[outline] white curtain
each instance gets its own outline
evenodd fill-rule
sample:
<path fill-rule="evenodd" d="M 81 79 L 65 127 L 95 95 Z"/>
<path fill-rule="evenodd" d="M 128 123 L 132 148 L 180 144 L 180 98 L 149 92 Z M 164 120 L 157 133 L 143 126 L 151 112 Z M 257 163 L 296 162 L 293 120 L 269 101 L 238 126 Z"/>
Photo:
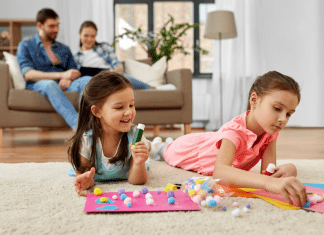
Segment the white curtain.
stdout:
<path fill-rule="evenodd" d="M 79 30 L 82 23 L 87 20 L 91 20 L 97 25 L 98 31 L 96 39 L 99 42 L 105 42 L 112 43 L 114 35 L 114 18 L 113 9 L 114 5 L 113 0 L 56 0 L 55 3 L 56 7 L 55 11 L 58 13 L 60 21 L 60 28 L 58 37 L 58 41 L 59 41 L 69 46 L 73 54 L 79 50 Z"/>
<path fill-rule="evenodd" d="M 246 111 L 249 90 L 253 81 L 265 69 L 261 59 L 263 56 L 263 48 L 258 39 L 258 31 L 260 27 L 258 24 L 259 15 L 257 10 L 259 2 L 258 0 L 218 0 L 215 6 L 217 10 L 226 10 L 234 12 L 234 16 L 237 30 L 237 38 L 227 39 L 221 41 L 222 71 L 223 115 L 223 124 L 229 121 L 233 118 Z M 220 114 L 220 92 L 219 69 L 219 40 L 215 40 L 214 49 L 214 56 L 212 79 L 212 84 L 208 93 L 211 93 L 211 100 L 209 116 L 209 121 L 205 129 L 212 131 L 217 130 L 221 127 Z"/>

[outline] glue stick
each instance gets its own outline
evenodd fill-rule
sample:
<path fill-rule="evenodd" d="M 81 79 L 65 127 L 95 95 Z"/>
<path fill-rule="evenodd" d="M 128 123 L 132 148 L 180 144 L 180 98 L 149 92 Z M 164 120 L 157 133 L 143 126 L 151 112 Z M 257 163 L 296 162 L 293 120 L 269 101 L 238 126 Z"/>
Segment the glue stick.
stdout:
<path fill-rule="evenodd" d="M 276 167 L 273 163 L 270 163 L 267 167 L 266 172 L 263 174 L 270 176 L 275 173 L 274 172 L 274 171 Z"/>
<path fill-rule="evenodd" d="M 135 144 L 138 142 L 140 142 L 142 137 L 145 126 L 144 124 L 138 124 L 137 127 L 134 138 L 133 137 L 133 141 L 132 143 L 131 150 L 134 146 L 135 148 Z"/>

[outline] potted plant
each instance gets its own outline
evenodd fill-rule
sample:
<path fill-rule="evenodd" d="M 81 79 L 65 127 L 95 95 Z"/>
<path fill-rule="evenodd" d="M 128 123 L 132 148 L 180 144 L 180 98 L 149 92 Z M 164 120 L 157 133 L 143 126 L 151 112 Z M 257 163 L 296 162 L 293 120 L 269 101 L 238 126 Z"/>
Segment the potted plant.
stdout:
<path fill-rule="evenodd" d="M 189 24 L 190 23 L 174 24 L 174 18 L 169 14 L 170 19 L 165 23 L 159 32 L 155 34 L 152 32 L 150 32 L 145 36 L 140 28 L 138 28 L 134 31 L 129 30 L 125 28 L 126 32 L 120 35 L 116 36 L 114 41 L 113 46 L 121 39 L 124 37 L 127 37 L 139 43 L 139 45 L 147 52 L 148 56 L 153 59 L 153 63 L 157 61 L 164 56 L 166 56 L 167 60 L 170 60 L 173 53 L 177 51 L 186 55 L 191 54 L 186 51 L 181 38 L 185 34 L 187 30 L 192 28 L 199 27 L 199 23 Z M 193 49 L 195 49 L 205 54 L 209 53 L 207 51 L 202 49 L 199 46 Z"/>

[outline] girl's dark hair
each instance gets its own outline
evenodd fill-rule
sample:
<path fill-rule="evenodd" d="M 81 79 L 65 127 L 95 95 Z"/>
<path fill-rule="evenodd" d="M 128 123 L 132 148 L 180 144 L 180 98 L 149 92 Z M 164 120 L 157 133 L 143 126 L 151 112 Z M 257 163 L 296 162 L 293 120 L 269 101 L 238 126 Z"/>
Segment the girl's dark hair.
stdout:
<path fill-rule="evenodd" d="M 98 32 L 98 31 L 97 27 L 95 23 L 91 21 L 86 21 L 82 23 L 79 30 L 80 35 L 83 29 L 84 28 L 88 27 L 92 27 L 94 29 Z M 82 45 L 81 38 L 79 44 L 79 45 L 81 49 Z M 101 44 L 96 41 L 95 42 L 95 45 L 99 45 Z"/>
<path fill-rule="evenodd" d="M 118 91 L 128 87 L 133 88 L 130 82 L 121 74 L 107 70 L 104 70 L 92 78 L 84 88 L 80 103 L 78 123 L 76 132 L 72 138 L 72 144 L 68 151 L 69 160 L 74 167 L 76 171 L 82 173 L 86 171 L 86 167 L 83 167 L 81 164 L 79 151 L 82 137 L 85 132 L 92 130 L 92 141 L 90 161 L 92 166 L 98 169 L 97 164 L 97 154 L 96 147 L 98 138 L 102 137 L 103 132 L 100 120 L 91 112 L 92 105 L 99 107 L 101 107 L 109 96 Z M 128 140 L 127 133 L 124 133 L 121 139 L 121 142 L 117 153 L 115 157 L 109 159 L 109 163 L 115 163 L 118 161 L 125 163 L 128 153 Z"/>
<path fill-rule="evenodd" d="M 44 8 L 39 11 L 38 12 L 36 17 L 36 21 L 37 23 L 40 22 L 42 24 L 44 24 L 47 19 L 57 19 L 58 17 L 57 13 L 53 10 L 48 8 Z"/>
<path fill-rule="evenodd" d="M 249 93 L 248 101 L 247 110 L 251 110 L 250 102 L 250 98 L 252 93 L 254 92 L 259 96 L 261 97 L 267 94 L 272 91 L 278 90 L 282 90 L 289 91 L 297 95 L 299 104 L 301 98 L 300 89 L 300 88 L 297 82 L 292 78 L 288 76 L 282 74 L 276 71 L 271 71 L 269 72 L 264 74 L 264 75 L 257 77 L 252 86 Z"/>

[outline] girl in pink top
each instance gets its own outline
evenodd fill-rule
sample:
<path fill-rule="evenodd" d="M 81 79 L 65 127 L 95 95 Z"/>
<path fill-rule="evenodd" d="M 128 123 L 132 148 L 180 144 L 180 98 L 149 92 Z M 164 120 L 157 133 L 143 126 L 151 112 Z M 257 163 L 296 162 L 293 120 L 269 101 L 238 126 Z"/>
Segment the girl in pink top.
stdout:
<path fill-rule="evenodd" d="M 304 205 L 307 199 L 305 186 L 296 178 L 297 170 L 293 164 L 287 164 L 275 167 L 275 172 L 271 177 L 264 175 L 267 166 L 271 163 L 276 164 L 276 141 L 280 130 L 285 127 L 290 117 L 294 112 L 300 100 L 300 89 L 298 83 L 288 76 L 273 71 L 265 74 L 257 78 L 250 89 L 248 106 L 246 112 L 236 117 L 229 122 L 225 124 L 216 132 L 210 132 L 185 135 L 177 139 L 166 146 L 162 144 L 156 144 L 158 154 L 162 156 L 169 165 L 182 168 L 186 170 L 191 170 L 206 175 L 211 175 L 215 178 L 225 179 L 231 185 L 245 187 L 264 189 L 276 194 L 280 194 L 285 198 L 288 203 L 293 204 L 289 196 L 293 197 L 297 205 Z M 248 171 L 255 165 L 261 160 L 261 174 L 257 174 Z"/>

